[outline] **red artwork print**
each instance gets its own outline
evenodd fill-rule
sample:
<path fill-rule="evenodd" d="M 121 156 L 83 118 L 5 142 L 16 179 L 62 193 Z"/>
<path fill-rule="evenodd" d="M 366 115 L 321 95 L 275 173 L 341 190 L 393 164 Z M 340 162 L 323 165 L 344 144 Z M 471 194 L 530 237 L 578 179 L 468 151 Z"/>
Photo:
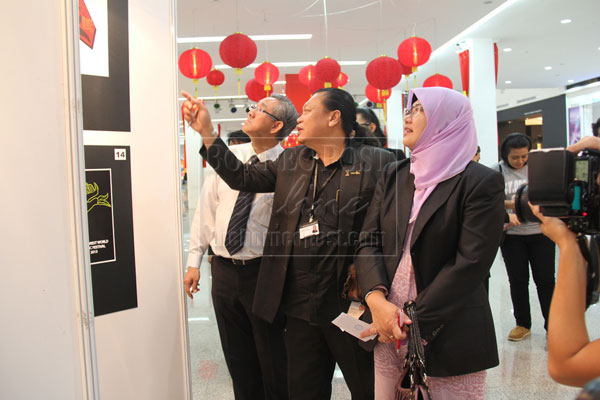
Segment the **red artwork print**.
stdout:
<path fill-rule="evenodd" d="M 94 23 L 85 4 L 84 0 L 79 0 L 79 18 L 80 36 L 80 40 L 84 42 L 87 46 L 93 49 L 94 41 L 95 40 L 96 28 Z"/>

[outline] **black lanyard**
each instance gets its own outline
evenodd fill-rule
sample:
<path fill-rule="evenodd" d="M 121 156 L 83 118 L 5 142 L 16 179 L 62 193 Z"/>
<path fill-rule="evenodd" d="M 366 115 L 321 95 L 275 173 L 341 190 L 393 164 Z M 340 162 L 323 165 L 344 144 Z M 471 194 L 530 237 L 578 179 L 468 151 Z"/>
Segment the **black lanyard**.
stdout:
<path fill-rule="evenodd" d="M 327 178 L 318 191 L 317 190 L 318 165 L 318 164 L 316 160 L 314 170 L 313 191 L 312 202 L 311 207 L 309 211 L 309 222 L 312 223 L 314 219 L 315 199 L 316 201 L 317 194 L 320 194 L 330 181 L 337 172 L 339 165 L 337 166 Z"/>

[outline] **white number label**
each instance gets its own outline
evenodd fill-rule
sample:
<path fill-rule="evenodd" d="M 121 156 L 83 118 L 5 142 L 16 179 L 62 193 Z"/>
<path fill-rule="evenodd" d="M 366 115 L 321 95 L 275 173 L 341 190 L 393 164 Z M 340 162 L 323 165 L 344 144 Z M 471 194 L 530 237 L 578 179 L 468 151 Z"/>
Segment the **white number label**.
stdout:
<path fill-rule="evenodd" d="M 117 160 L 125 160 L 127 159 L 126 154 L 126 149 L 114 149 L 114 159 Z"/>

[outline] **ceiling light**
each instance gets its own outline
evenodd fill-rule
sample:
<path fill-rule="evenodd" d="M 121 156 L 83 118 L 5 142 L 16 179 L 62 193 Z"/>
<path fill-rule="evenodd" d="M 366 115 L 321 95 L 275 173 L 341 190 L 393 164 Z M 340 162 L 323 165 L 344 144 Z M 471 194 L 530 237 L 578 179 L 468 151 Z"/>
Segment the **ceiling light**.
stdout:
<path fill-rule="evenodd" d="M 505 84 L 510 84 L 513 82 L 509 80 L 507 80 L 506 79 Z"/>
<path fill-rule="evenodd" d="M 519 0 L 506 0 L 506 1 L 494 9 L 489 13 L 464 30 L 444 44 L 433 51 L 429 59 L 435 58 L 437 54 L 441 53 L 446 47 L 454 45 L 460 42 L 461 40 L 479 27 L 483 25 L 497 15 L 501 13 Z"/>
<path fill-rule="evenodd" d="M 559 22 L 562 24 L 567 24 L 572 22 L 572 20 L 570 19 L 564 19 Z"/>
<path fill-rule="evenodd" d="M 552 67 L 550 66 L 545 66 L 544 69 L 547 70 L 552 70 Z"/>
<path fill-rule="evenodd" d="M 574 80 L 572 79 L 570 79 L 566 82 L 570 83 L 574 83 Z"/>
<path fill-rule="evenodd" d="M 255 41 L 278 40 L 308 40 L 312 38 L 312 34 L 282 34 L 278 35 L 249 35 L 249 37 Z M 224 40 L 227 36 L 207 36 L 203 37 L 197 37 L 177 38 L 177 43 L 209 43 L 220 42 Z"/>
<path fill-rule="evenodd" d="M 511 52 L 512 50 L 512 48 L 508 47 L 506 48 L 504 48 L 503 51 L 506 52 Z"/>
<path fill-rule="evenodd" d="M 198 97 L 198 99 L 203 100 L 218 100 L 225 99 L 223 100 L 236 99 L 245 99 L 249 98 L 245 95 L 236 95 L 232 96 L 214 96 Z M 181 97 L 183 98 L 178 98 L 179 101 L 184 101 L 188 99 Z"/>

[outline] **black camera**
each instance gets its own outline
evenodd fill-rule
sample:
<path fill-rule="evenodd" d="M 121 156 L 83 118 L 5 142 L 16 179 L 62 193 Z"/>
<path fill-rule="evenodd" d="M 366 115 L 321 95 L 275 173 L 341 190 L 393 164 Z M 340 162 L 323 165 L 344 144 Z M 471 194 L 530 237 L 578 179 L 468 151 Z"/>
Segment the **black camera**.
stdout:
<path fill-rule="evenodd" d="M 540 206 L 541 211 L 545 216 L 561 218 L 573 232 L 594 235 L 600 234 L 600 195 L 598 183 L 598 173 L 600 169 L 600 152 L 590 149 L 586 149 L 577 154 L 562 149 L 532 150 L 528 158 L 528 185 L 523 185 L 518 189 L 515 200 L 515 213 L 521 222 L 540 222 L 530 209 L 528 202 Z"/>
<path fill-rule="evenodd" d="M 518 189 L 515 200 L 515 211 L 519 220 L 523 222 L 540 222 L 530 209 L 528 202 L 539 206 L 542 213 L 546 216 L 559 218 L 565 222 L 569 229 L 578 234 L 578 242 L 582 254 L 588 262 L 587 274 L 586 307 L 599 301 L 600 292 L 600 198 L 598 182 L 598 174 L 600 167 L 600 152 L 590 149 L 586 149 L 577 154 L 561 149 L 549 149 L 547 150 L 535 150 L 529 153 L 528 162 L 528 185 L 523 185 Z M 591 240 L 588 245 L 583 235 L 592 235 Z"/>

